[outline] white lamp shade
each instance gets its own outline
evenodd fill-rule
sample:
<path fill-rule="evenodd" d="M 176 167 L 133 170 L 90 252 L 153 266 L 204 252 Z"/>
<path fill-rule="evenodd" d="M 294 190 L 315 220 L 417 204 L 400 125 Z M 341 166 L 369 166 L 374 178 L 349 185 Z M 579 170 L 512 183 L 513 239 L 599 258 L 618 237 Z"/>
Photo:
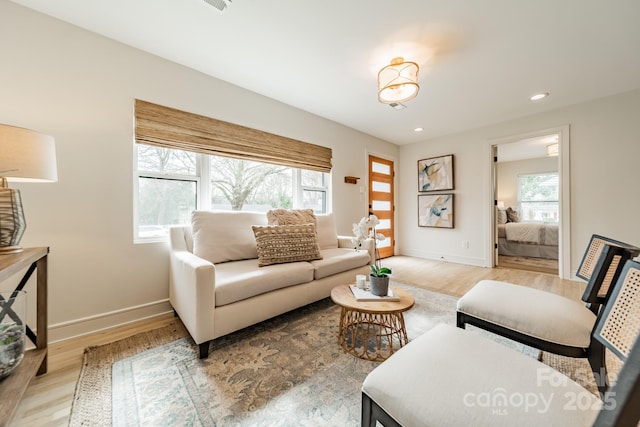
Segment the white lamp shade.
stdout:
<path fill-rule="evenodd" d="M 0 124 L 0 177 L 5 177 L 8 181 L 27 182 L 57 181 L 57 169 L 54 137 L 23 128 Z"/>
<path fill-rule="evenodd" d="M 418 79 L 418 72 L 419 68 L 417 64 L 413 62 L 405 62 L 403 58 L 399 57 L 393 59 L 389 65 L 381 69 L 378 75 L 378 98 L 381 103 L 392 103 L 408 101 L 416 96 L 419 90 Z"/>

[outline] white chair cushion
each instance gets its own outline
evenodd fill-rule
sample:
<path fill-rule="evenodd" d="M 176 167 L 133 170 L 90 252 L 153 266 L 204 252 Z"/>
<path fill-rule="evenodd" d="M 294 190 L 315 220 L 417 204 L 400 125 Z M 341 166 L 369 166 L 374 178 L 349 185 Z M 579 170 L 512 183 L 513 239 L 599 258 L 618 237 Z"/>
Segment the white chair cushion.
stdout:
<path fill-rule="evenodd" d="M 403 426 L 519 426 L 591 426 L 601 405 L 601 400 L 564 375 L 530 357 L 473 333 L 447 325 L 440 324 L 402 348 L 370 373 L 363 383 L 362 390 L 383 409 Z"/>
<path fill-rule="evenodd" d="M 267 225 L 267 219 L 265 213 L 247 212 L 223 212 L 193 211 L 192 216 L 193 252 L 197 256 L 216 264 L 231 261 L 258 258 L 257 247 L 252 225 Z"/>
<path fill-rule="evenodd" d="M 315 270 L 314 277 L 316 280 L 355 268 L 364 266 L 368 264 L 370 260 L 369 251 L 357 251 L 354 249 L 340 248 L 320 250 L 320 253 L 323 259 L 310 261 Z"/>
<path fill-rule="evenodd" d="M 328 249 L 338 248 L 338 239 L 335 219 L 332 213 L 316 215 L 317 226 L 318 244 L 321 250 Z"/>
<path fill-rule="evenodd" d="M 585 348 L 589 346 L 596 317 L 582 302 L 575 301 L 556 294 L 536 289 L 504 282 L 489 280 L 483 280 L 479 282 L 458 301 L 457 310 L 461 312 L 478 318 L 528 335 L 540 339 L 568 346 L 581 347 Z"/>
<path fill-rule="evenodd" d="M 314 270 L 309 262 L 293 262 L 285 264 L 276 264 L 258 268 L 258 259 L 251 259 L 219 264 L 215 266 L 215 306 L 221 306 L 245 299 L 274 290 L 290 286 L 311 282 L 313 278 Z"/>

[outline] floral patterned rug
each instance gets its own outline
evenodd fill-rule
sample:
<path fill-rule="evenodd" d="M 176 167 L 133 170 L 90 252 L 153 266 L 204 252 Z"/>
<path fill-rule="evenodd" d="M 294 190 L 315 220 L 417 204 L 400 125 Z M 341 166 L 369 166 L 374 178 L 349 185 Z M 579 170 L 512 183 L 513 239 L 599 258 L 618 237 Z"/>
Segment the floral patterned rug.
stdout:
<path fill-rule="evenodd" d="M 207 359 L 198 359 L 198 348 L 180 327 L 176 329 L 182 338 L 145 350 L 145 346 L 136 354 L 120 357 L 113 348 L 108 351 L 113 361 L 96 379 L 90 372 L 92 363 L 86 362 L 76 392 L 70 425 L 157 426 L 360 426 L 361 385 L 365 377 L 378 363 L 355 358 L 343 351 L 337 340 L 340 308 L 326 299 L 216 340 Z M 410 340 L 441 322 L 455 325 L 455 298 L 418 288 L 392 284 L 410 291 L 415 297 L 416 305 L 404 315 Z M 516 343 L 508 342 L 512 347 L 536 357 L 539 352 Z M 90 395 L 94 388 L 106 393 L 110 386 L 110 400 Z M 113 343 L 125 353 L 132 353 L 133 343 Z"/>

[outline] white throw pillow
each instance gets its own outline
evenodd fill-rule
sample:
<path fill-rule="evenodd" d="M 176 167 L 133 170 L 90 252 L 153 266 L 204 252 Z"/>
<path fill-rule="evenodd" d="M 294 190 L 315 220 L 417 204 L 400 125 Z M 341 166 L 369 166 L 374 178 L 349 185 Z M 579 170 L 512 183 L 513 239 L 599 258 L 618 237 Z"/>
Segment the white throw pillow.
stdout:
<path fill-rule="evenodd" d="M 316 215 L 317 226 L 318 244 L 321 250 L 328 249 L 338 248 L 338 240 L 335 219 L 332 213 Z"/>
<path fill-rule="evenodd" d="M 252 227 L 254 225 L 267 225 L 267 219 L 265 213 L 249 212 L 221 211 L 212 212 L 204 211 L 193 211 L 192 216 L 193 254 L 214 263 L 256 258 L 258 257 L 256 243 Z"/>

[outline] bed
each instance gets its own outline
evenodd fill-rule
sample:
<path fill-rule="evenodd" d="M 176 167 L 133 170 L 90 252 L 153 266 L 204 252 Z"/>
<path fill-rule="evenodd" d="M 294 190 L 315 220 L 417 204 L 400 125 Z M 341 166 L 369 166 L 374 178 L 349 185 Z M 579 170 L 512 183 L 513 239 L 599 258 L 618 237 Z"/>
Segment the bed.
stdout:
<path fill-rule="evenodd" d="M 523 222 L 510 222 L 503 224 L 498 224 L 498 255 L 519 256 L 531 257 L 558 260 L 558 224 L 550 224 Z"/>

